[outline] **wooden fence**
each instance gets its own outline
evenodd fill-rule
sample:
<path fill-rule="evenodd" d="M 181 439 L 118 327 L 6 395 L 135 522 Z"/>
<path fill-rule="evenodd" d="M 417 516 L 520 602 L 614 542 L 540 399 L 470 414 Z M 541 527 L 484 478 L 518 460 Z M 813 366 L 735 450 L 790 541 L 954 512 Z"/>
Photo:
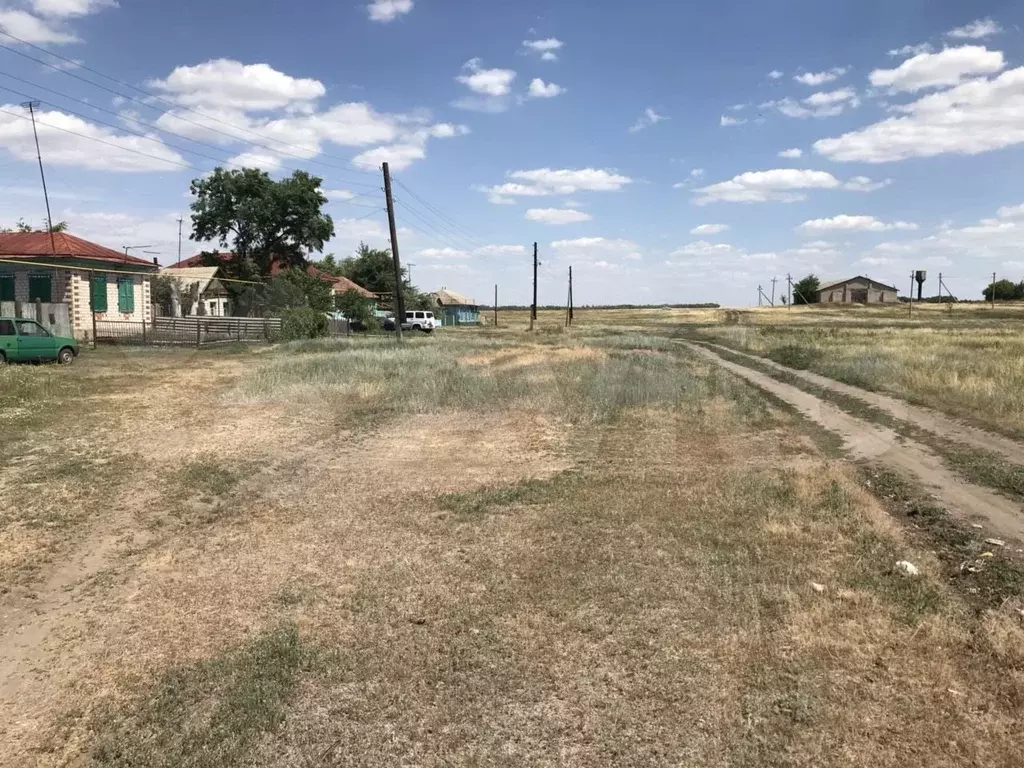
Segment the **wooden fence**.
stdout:
<path fill-rule="evenodd" d="M 119 321 L 99 320 L 95 321 L 95 335 L 97 343 L 144 345 L 169 345 L 202 347 L 211 344 L 238 342 L 262 342 L 271 340 L 281 329 L 281 318 L 200 317 L 156 317 L 151 321 Z"/>

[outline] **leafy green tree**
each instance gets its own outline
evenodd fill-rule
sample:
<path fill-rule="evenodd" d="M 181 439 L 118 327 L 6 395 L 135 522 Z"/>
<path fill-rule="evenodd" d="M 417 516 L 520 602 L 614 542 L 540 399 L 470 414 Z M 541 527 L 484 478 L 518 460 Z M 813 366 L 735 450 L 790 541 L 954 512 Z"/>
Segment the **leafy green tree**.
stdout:
<path fill-rule="evenodd" d="M 19 219 L 15 226 L 16 231 L 19 233 L 29 233 L 34 231 L 34 228 L 23 219 Z"/>
<path fill-rule="evenodd" d="M 372 301 L 355 290 L 351 290 L 335 297 L 336 309 L 344 315 L 347 320 L 367 326 L 373 320 Z"/>
<path fill-rule="evenodd" d="M 0 233 L 8 233 L 15 232 L 22 233 L 45 232 L 61 233 L 68 231 L 68 223 L 65 221 L 60 221 L 54 224 L 48 229 L 43 228 L 39 229 L 35 229 L 32 225 L 24 221 L 24 219 L 19 219 L 13 230 L 7 227 L 0 229 Z"/>
<path fill-rule="evenodd" d="M 170 315 L 172 311 L 174 290 L 174 281 L 170 278 L 164 275 L 154 275 L 150 281 L 150 289 L 151 303 L 159 306 L 165 315 Z"/>
<path fill-rule="evenodd" d="M 307 254 L 321 250 L 334 233 L 333 219 L 322 210 L 328 201 L 320 189 L 322 180 L 299 170 L 287 178 L 274 182 L 266 172 L 255 169 L 227 170 L 218 167 L 210 176 L 192 181 L 192 239 L 200 241 L 211 241 L 231 250 L 234 255 L 232 259 L 221 262 L 214 253 L 204 254 L 206 263 L 221 266 L 223 278 L 251 280 L 269 276 L 272 264 L 277 263 L 285 268 L 306 267 Z M 243 290 L 227 283 L 228 290 L 241 294 Z"/>
<path fill-rule="evenodd" d="M 802 305 L 806 304 L 817 303 L 820 286 L 820 281 L 815 275 L 811 274 L 794 284 L 792 302 L 795 305 Z"/>
<path fill-rule="evenodd" d="M 390 294 L 394 292 L 395 281 L 393 259 L 390 250 L 375 249 L 361 243 L 355 255 L 345 259 L 340 263 L 341 274 L 361 286 L 372 292 Z M 433 309 L 429 297 L 417 290 L 408 279 L 408 271 L 403 266 L 402 273 L 402 291 L 406 310 L 421 309 Z"/>
<path fill-rule="evenodd" d="M 337 277 L 344 276 L 341 262 L 338 261 L 333 253 L 329 253 L 323 257 L 324 258 L 315 264 L 322 272 Z"/>
<path fill-rule="evenodd" d="M 334 310 L 334 298 L 331 284 L 320 278 L 309 275 L 305 269 L 293 268 L 280 274 L 275 280 L 284 280 L 295 286 L 302 295 L 302 305 L 320 312 L 330 312 Z"/>
<path fill-rule="evenodd" d="M 986 301 L 992 301 L 992 295 L 994 290 L 996 300 L 1007 301 L 1024 299 L 1024 282 L 1016 284 L 1009 280 L 1003 279 L 995 282 L 984 289 L 983 294 Z"/>

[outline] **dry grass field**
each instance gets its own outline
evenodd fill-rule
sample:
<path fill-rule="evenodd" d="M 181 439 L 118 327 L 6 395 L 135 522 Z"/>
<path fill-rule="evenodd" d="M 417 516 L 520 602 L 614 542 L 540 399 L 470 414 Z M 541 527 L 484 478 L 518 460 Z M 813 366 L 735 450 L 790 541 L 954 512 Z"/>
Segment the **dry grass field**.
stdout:
<path fill-rule="evenodd" d="M 797 416 L 739 378 L 675 343 L 680 332 L 737 320 L 724 312 L 579 313 L 577 329 L 564 331 L 555 312 L 530 336 L 511 312 L 499 330 L 449 332 L 403 343 L 381 338 L 295 343 L 269 348 L 192 351 L 101 349 L 68 368 L 10 365 L 0 375 L 0 766 L 280 766 L 393 765 L 680 766 L 1014 766 L 1024 763 L 1024 629 L 1019 598 L 983 601 L 952 583 L 926 537 L 893 521 L 856 468 Z M 906 577 L 895 565 L 905 559 L 918 565 L 920 577 Z"/>

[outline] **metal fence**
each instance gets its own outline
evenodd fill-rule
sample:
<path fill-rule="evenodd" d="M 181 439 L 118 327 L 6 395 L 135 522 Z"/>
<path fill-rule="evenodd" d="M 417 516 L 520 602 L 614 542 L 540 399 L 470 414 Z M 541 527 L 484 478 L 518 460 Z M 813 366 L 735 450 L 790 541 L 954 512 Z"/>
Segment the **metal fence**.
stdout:
<path fill-rule="evenodd" d="M 281 318 L 185 317 L 156 317 L 151 321 L 123 321 L 95 320 L 95 338 L 97 343 L 141 345 L 169 345 L 201 347 L 205 345 L 235 342 L 262 342 L 271 340 L 281 327 Z"/>

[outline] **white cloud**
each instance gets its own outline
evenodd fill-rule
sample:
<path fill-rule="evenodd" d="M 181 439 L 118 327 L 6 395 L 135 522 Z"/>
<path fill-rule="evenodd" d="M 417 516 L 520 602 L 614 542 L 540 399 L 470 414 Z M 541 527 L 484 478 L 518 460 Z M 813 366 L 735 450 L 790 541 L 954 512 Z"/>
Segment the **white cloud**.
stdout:
<path fill-rule="evenodd" d="M 993 74 L 1005 69 L 1004 55 L 998 51 L 990 51 L 982 46 L 963 46 L 944 50 L 937 53 L 923 53 L 905 61 L 897 69 L 885 70 L 881 69 L 872 71 L 869 78 L 874 87 L 889 87 L 896 91 L 913 92 L 927 88 L 957 85 L 970 76 Z"/>
<path fill-rule="evenodd" d="M 446 123 L 434 124 L 429 129 L 429 133 L 432 138 L 448 138 L 467 135 L 471 132 L 467 125 L 455 125 Z"/>
<path fill-rule="evenodd" d="M 527 251 L 526 246 L 516 245 L 489 245 L 476 249 L 475 254 L 483 256 L 517 256 L 526 255 Z"/>
<path fill-rule="evenodd" d="M 39 18 L 23 10 L 0 8 L 0 30 L 19 38 L 28 43 L 40 45 L 50 44 L 55 45 L 79 42 L 80 40 L 76 35 L 57 24 Z"/>
<path fill-rule="evenodd" d="M 536 78 L 531 81 L 528 92 L 528 98 L 552 98 L 565 93 L 565 88 L 553 83 L 546 83 L 540 78 Z"/>
<path fill-rule="evenodd" d="M 730 226 L 723 224 L 702 224 L 690 230 L 690 234 L 695 235 L 714 235 L 722 233 L 728 230 Z"/>
<path fill-rule="evenodd" d="M 155 134 L 151 140 L 140 137 L 119 134 L 112 130 L 54 110 L 37 112 L 37 123 L 40 142 L 45 147 L 47 164 L 117 172 L 180 171 L 186 162 L 178 153 L 164 145 Z M 36 152 L 31 121 L 19 117 L 24 111 L 20 106 L 8 104 L 0 108 L 13 114 L 0 114 L 0 145 L 18 160 L 35 161 Z"/>
<path fill-rule="evenodd" d="M 415 143 L 413 144 L 398 144 L 378 147 L 358 154 L 353 158 L 352 163 L 355 167 L 365 170 L 374 170 L 379 168 L 383 162 L 388 162 L 391 170 L 399 171 L 407 169 L 415 162 L 426 157 L 424 144 Z"/>
<path fill-rule="evenodd" d="M 56 18 L 67 18 L 87 16 L 108 8 L 116 8 L 119 4 L 114 0 L 32 0 L 31 5 L 34 11 L 41 15 Z"/>
<path fill-rule="evenodd" d="M 889 57 L 895 57 L 911 55 L 916 56 L 925 53 L 930 53 L 934 50 L 932 45 L 926 42 L 921 44 L 913 45 L 908 44 L 900 48 L 888 51 Z"/>
<path fill-rule="evenodd" d="M 451 260 L 452 259 L 468 259 L 473 255 L 469 252 L 448 247 L 444 248 L 428 248 L 420 250 L 416 254 L 416 258 L 425 259 Z"/>
<path fill-rule="evenodd" d="M 370 19 L 377 22 L 386 23 L 390 22 L 403 15 L 407 14 L 413 10 L 414 4 L 413 0 L 375 0 L 366 6 Z"/>
<path fill-rule="evenodd" d="M 700 205 L 716 202 L 795 202 L 806 198 L 805 189 L 834 189 L 841 186 L 839 180 L 829 173 L 821 171 L 789 169 L 775 169 L 766 171 L 743 173 L 728 181 L 718 183 L 698 189 L 694 202 Z"/>
<path fill-rule="evenodd" d="M 798 148 L 793 148 L 779 152 L 778 155 L 781 158 L 792 159 L 796 159 L 801 158 L 803 154 L 803 150 Z"/>
<path fill-rule="evenodd" d="M 910 231 L 918 229 L 918 225 L 906 221 L 884 222 L 872 216 L 862 215 L 844 215 L 829 218 L 809 220 L 802 223 L 797 229 L 804 232 L 817 233 L 834 231 L 851 232 L 878 232 L 890 230 L 899 230 Z"/>
<path fill-rule="evenodd" d="M 592 220 L 592 216 L 586 213 L 571 209 L 567 209 L 548 208 L 546 209 L 529 209 L 524 216 L 528 220 L 551 225 L 561 225 L 584 222 Z"/>
<path fill-rule="evenodd" d="M 251 111 L 271 110 L 286 107 L 296 102 L 312 101 L 324 95 L 327 90 L 319 80 L 293 78 L 264 63 L 247 65 L 235 60 L 217 59 L 193 66 L 178 66 L 166 79 L 150 81 L 149 86 L 162 91 L 178 103 L 190 107 L 210 107 Z"/>
<path fill-rule="evenodd" d="M 327 197 L 330 202 L 334 203 L 348 201 L 355 198 L 356 194 L 351 191 L 344 189 L 323 189 L 322 191 L 325 197 Z"/>
<path fill-rule="evenodd" d="M 242 166 L 248 168 L 255 168 L 269 172 L 275 171 L 280 168 L 281 162 L 280 158 L 269 153 L 257 149 L 255 150 L 242 153 L 230 159 L 228 163 L 238 166 Z"/>
<path fill-rule="evenodd" d="M 723 115 L 720 118 L 720 126 L 725 127 L 730 127 L 745 124 L 748 120 L 735 118 L 731 116 Z"/>
<path fill-rule="evenodd" d="M 857 176 L 852 178 L 843 185 L 844 189 L 861 192 L 872 192 L 889 186 L 894 181 L 891 179 L 886 179 L 882 181 L 876 182 L 865 176 Z"/>
<path fill-rule="evenodd" d="M 898 161 L 913 157 L 928 157 L 947 153 L 972 155 L 1024 143 L 1024 67 L 1004 72 L 996 78 L 969 81 L 949 90 L 924 96 L 917 101 L 898 109 L 905 115 L 889 118 L 839 137 L 821 139 L 813 145 L 817 153 L 836 161 L 877 163 Z"/>
<path fill-rule="evenodd" d="M 799 119 L 832 117 L 842 114 L 847 107 L 857 107 L 861 104 L 855 90 L 849 87 L 827 92 L 817 92 L 799 102 L 789 98 L 762 103 L 760 108 L 772 108 L 776 109 L 785 116 Z"/>
<path fill-rule="evenodd" d="M 629 133 L 636 133 L 670 118 L 658 114 L 653 108 L 647 107 L 643 112 L 636 122 L 629 128 Z"/>
<path fill-rule="evenodd" d="M 602 237 L 585 237 L 569 240 L 561 240 L 552 242 L 551 247 L 559 258 L 566 259 L 592 260 L 594 267 L 603 264 L 607 268 L 612 266 L 608 259 L 638 260 L 642 258 L 639 245 L 631 240 L 623 239 L 609 239 Z"/>
<path fill-rule="evenodd" d="M 962 27 L 956 28 L 947 33 L 947 37 L 958 39 L 981 39 L 998 34 L 1003 31 L 1000 25 L 990 18 L 976 20 Z"/>
<path fill-rule="evenodd" d="M 784 75 L 783 71 L 775 70 L 771 70 L 767 76 L 771 79 L 776 80 L 781 79 Z"/>
<path fill-rule="evenodd" d="M 839 67 L 827 71 L 815 73 L 811 72 L 796 75 L 793 79 L 798 82 L 805 85 L 815 87 L 834 81 L 846 73 L 849 69 L 844 67 Z"/>
<path fill-rule="evenodd" d="M 556 51 L 561 50 L 564 46 L 564 42 L 555 38 L 549 38 L 547 39 L 523 41 L 524 48 L 529 52 L 539 54 L 541 59 L 545 61 L 556 61 L 558 57 Z"/>
<path fill-rule="evenodd" d="M 483 69 L 481 59 L 475 58 L 466 62 L 463 67 L 466 73 L 457 77 L 456 80 L 477 94 L 494 97 L 501 97 L 506 96 L 510 93 L 512 84 L 516 77 L 516 71 L 508 69 Z"/>
<path fill-rule="evenodd" d="M 542 168 L 528 171 L 515 171 L 507 174 L 509 182 L 489 188 L 483 188 L 489 195 L 491 202 L 496 202 L 496 198 L 503 203 L 512 197 L 538 197 L 560 195 L 571 195 L 581 191 L 616 191 L 633 182 L 631 178 L 609 170 L 588 168 L 584 169 L 557 169 Z"/>
<path fill-rule="evenodd" d="M 696 168 L 691 170 L 690 175 L 691 178 L 696 180 L 702 178 L 705 174 L 705 169 L 701 168 Z"/>

